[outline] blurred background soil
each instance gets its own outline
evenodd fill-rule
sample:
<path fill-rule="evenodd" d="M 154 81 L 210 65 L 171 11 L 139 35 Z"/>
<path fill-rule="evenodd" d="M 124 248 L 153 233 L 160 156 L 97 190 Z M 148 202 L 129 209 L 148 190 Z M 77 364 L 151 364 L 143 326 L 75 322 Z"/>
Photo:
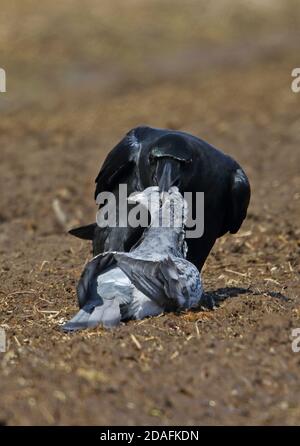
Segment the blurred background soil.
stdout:
<path fill-rule="evenodd" d="M 282 0 L 221 1 L 135 0 L 66 0 L 60 1 L 15 0 L 1 3 L 0 28 L 0 65 L 7 73 L 7 92 L 0 95 L 0 325 L 7 332 L 8 350 L 0 355 L 0 424 L 16 425 L 93 424 L 153 424 L 300 424 L 299 353 L 292 353 L 291 330 L 300 326 L 299 274 L 300 126 L 300 96 L 291 91 L 291 70 L 299 66 L 300 18 L 299 2 Z M 76 311 L 75 286 L 85 263 L 91 256 L 91 244 L 66 235 L 69 227 L 94 221 L 96 209 L 93 199 L 94 179 L 106 154 L 130 128 L 142 124 L 183 130 L 196 134 L 236 158 L 246 170 L 252 186 L 252 199 L 247 220 L 238 234 L 225 236 L 216 243 L 203 271 L 204 290 L 218 302 L 215 310 L 166 315 L 124 325 L 112 332 L 99 329 L 72 335 L 62 334 L 56 327 Z"/>

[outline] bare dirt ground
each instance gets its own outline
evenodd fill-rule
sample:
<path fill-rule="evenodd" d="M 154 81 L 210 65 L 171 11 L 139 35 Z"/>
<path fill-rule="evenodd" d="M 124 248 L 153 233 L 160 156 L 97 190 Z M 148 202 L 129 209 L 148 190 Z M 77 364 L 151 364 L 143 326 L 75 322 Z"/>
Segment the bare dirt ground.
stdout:
<path fill-rule="evenodd" d="M 291 70 L 299 65 L 299 15 L 293 2 L 250 2 L 247 7 L 235 1 L 221 1 L 217 10 L 203 2 L 187 1 L 185 7 L 178 1 L 106 2 L 66 0 L 60 4 L 27 0 L 14 2 L 2 8 L 0 22 L 2 66 L 7 71 L 8 93 L 0 95 L 0 187 L 0 324 L 7 332 L 8 350 L 0 355 L 0 424 L 76 425 L 245 424 L 300 424 L 299 353 L 292 353 L 291 330 L 300 326 L 299 274 L 300 126 L 300 96 L 291 91 Z M 182 129 L 200 136 L 236 158 L 246 170 L 252 186 L 252 199 L 247 220 L 236 236 L 225 236 L 216 243 L 203 271 L 204 289 L 218 301 L 216 310 L 166 315 L 124 325 L 113 331 L 95 330 L 69 335 L 61 334 L 57 325 L 76 311 L 75 286 L 86 260 L 91 257 L 91 245 L 65 234 L 69 226 L 93 221 L 96 209 L 93 199 L 94 179 L 106 154 L 129 128 L 142 124 Z"/>

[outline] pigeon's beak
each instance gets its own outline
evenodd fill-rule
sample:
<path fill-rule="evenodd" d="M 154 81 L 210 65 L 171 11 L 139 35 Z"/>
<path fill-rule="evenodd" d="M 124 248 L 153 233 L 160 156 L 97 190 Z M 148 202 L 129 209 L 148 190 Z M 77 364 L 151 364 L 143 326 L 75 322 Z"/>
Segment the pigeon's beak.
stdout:
<path fill-rule="evenodd" d="M 157 159 L 156 174 L 156 180 L 159 187 L 160 191 L 164 192 L 168 192 L 169 189 L 173 186 L 180 186 L 180 162 L 177 160 L 170 157 L 161 157 Z"/>
<path fill-rule="evenodd" d="M 127 199 L 128 203 L 131 204 L 135 204 L 140 201 L 142 197 L 142 193 L 136 192 L 137 193 L 132 193 Z"/>
<path fill-rule="evenodd" d="M 169 195 L 168 192 L 164 191 L 160 193 L 160 198 L 161 204 L 164 204 Z"/>

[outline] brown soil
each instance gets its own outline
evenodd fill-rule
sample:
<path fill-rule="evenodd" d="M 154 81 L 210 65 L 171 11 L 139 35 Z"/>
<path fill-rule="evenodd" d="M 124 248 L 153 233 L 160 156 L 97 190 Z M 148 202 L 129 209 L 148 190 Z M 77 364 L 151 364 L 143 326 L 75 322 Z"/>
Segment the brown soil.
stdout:
<path fill-rule="evenodd" d="M 89 0 L 84 11 L 79 0 L 56 2 L 17 1 L 1 8 L 1 66 L 7 70 L 8 92 L 0 95 L 0 187 L 0 325 L 7 330 L 8 352 L 0 354 L 0 424 L 140 425 L 145 424 L 300 424 L 299 355 L 291 350 L 291 329 L 300 326 L 299 240 L 300 160 L 299 112 L 300 96 L 290 91 L 291 69 L 300 65 L 296 46 L 298 17 L 293 2 L 265 2 L 268 6 L 252 10 L 242 9 L 235 0 L 219 2 L 226 10 L 202 9 L 207 2 L 187 1 L 184 9 L 178 1 L 152 2 L 114 2 Z M 68 227 L 93 221 L 96 209 L 93 199 L 94 178 L 106 154 L 127 130 L 141 123 L 190 131 L 222 149 L 237 159 L 249 175 L 253 193 L 248 217 L 239 234 L 225 236 L 216 243 L 203 271 L 204 290 L 216 298 L 217 309 L 162 316 L 126 324 L 111 332 L 99 329 L 66 336 L 58 330 L 58 324 L 76 312 L 75 286 L 86 260 L 91 257 L 91 245 L 65 234 Z"/>

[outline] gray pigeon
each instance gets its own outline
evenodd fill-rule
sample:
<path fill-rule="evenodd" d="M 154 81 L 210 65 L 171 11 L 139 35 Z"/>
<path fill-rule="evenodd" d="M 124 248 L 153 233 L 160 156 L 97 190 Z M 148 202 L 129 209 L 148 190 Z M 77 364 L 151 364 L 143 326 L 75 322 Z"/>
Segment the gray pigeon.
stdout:
<path fill-rule="evenodd" d="M 187 216 L 187 204 L 177 187 L 173 187 L 167 192 L 160 193 L 158 187 L 154 186 L 133 194 L 129 197 L 129 201 L 137 203 L 147 208 L 151 217 L 151 224 L 145 231 L 140 241 L 132 249 L 129 253 L 115 251 L 102 253 L 93 258 L 86 266 L 80 279 L 77 289 L 80 311 L 68 322 L 62 326 L 64 331 L 72 331 L 96 326 L 113 327 L 118 325 L 122 320 L 137 319 L 158 315 L 166 311 L 184 310 L 198 306 L 201 300 L 203 292 L 200 274 L 196 267 L 185 258 L 187 250 L 186 246 L 184 226 Z M 168 221 L 169 225 L 162 223 Z M 164 220 L 167 216 L 170 220 Z"/>

